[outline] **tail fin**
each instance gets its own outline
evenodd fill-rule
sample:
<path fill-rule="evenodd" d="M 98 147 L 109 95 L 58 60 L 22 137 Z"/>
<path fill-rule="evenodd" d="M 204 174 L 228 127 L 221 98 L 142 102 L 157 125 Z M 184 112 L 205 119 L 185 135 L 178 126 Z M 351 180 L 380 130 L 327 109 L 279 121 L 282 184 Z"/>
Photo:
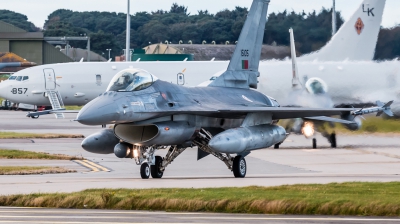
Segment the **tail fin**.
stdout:
<path fill-rule="evenodd" d="M 259 72 L 259 65 L 263 40 L 265 27 L 267 19 L 267 13 L 270 0 L 253 0 L 253 2 L 244 25 L 241 32 L 236 48 L 226 71 L 208 86 L 212 86 L 242 88 L 257 88 Z"/>
<path fill-rule="evenodd" d="M 343 24 L 341 28 L 321 50 L 299 58 L 302 61 L 310 61 L 314 60 L 323 61 L 362 60 L 372 60 L 374 56 L 377 41 L 381 23 L 386 0 L 363 0 L 361 5 L 349 20 Z"/>
<path fill-rule="evenodd" d="M 377 106 L 382 108 L 382 111 L 379 111 L 376 116 L 377 116 L 377 117 L 382 115 L 382 113 L 385 113 L 387 116 L 392 117 L 394 116 L 393 112 L 391 110 L 391 108 L 390 108 L 393 103 L 393 101 L 391 101 L 385 104 L 380 101 L 378 101 L 376 102 Z"/>
<path fill-rule="evenodd" d="M 296 53 L 294 36 L 293 29 L 291 28 L 289 29 L 290 37 L 290 46 L 291 50 L 292 66 L 292 71 L 293 75 L 292 80 L 292 88 L 298 88 L 302 86 L 302 85 L 299 79 L 298 74 L 297 58 Z"/>

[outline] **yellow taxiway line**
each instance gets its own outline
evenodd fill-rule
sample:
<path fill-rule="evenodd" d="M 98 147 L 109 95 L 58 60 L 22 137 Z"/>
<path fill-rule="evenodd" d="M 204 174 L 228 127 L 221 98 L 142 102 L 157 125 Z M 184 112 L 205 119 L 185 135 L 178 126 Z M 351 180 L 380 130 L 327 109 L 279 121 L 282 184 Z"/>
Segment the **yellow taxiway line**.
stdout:
<path fill-rule="evenodd" d="M 72 160 L 75 162 L 83 166 L 92 170 L 91 172 L 102 172 L 100 171 L 106 172 L 110 172 L 110 170 L 95 163 L 91 161 L 87 160 Z"/>

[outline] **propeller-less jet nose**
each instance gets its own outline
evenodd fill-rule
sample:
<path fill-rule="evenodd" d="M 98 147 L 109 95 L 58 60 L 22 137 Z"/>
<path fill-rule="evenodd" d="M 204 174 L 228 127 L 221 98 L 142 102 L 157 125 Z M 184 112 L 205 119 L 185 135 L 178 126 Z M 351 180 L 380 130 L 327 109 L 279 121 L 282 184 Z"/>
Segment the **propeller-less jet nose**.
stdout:
<path fill-rule="evenodd" d="M 108 96 L 102 96 L 98 97 L 90 102 L 81 109 L 77 116 L 76 121 L 82 124 L 87 125 L 102 125 L 111 124 L 115 122 L 119 118 L 119 114 L 116 110 L 115 104 L 113 98 L 107 95 Z"/>
<path fill-rule="evenodd" d="M 9 91 L 7 90 L 7 86 L 5 82 L 6 81 L 2 81 L 1 83 L 0 81 L 0 98 L 4 98 L 6 99 L 8 98 L 7 95 Z"/>

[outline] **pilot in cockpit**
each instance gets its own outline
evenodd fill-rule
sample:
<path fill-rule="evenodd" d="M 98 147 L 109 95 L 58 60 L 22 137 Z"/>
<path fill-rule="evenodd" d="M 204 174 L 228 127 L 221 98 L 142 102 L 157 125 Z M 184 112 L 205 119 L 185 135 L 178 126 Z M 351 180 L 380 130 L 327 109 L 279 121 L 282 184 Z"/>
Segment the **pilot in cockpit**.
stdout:
<path fill-rule="evenodd" d="M 138 91 L 146 88 L 152 85 L 157 79 L 157 78 L 148 72 L 143 70 L 135 69 L 126 69 L 116 74 L 110 83 L 109 88 L 108 86 L 107 91 Z"/>

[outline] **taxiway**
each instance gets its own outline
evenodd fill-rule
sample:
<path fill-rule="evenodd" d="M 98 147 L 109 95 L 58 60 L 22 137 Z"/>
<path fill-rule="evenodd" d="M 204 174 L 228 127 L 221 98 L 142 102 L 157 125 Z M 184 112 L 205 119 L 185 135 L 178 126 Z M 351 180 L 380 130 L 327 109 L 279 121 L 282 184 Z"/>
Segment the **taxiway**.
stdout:
<path fill-rule="evenodd" d="M 232 174 L 221 161 L 211 156 L 196 162 L 197 148 L 188 149 L 181 155 L 168 167 L 162 179 L 141 180 L 138 167 L 132 159 L 119 159 L 112 154 L 108 155 L 97 155 L 86 152 L 80 146 L 82 139 L 32 139 L 16 140 L 10 139 L 0 140 L 0 148 L 36 151 L 85 157 L 88 161 L 89 166 L 72 161 L 68 162 L 60 162 L 59 166 L 75 167 L 78 173 L 46 175 L 12 176 L 3 176 L 0 180 L 3 195 L 22 193 L 43 192 L 72 192 L 92 188 L 188 188 L 257 186 L 274 186 L 288 184 L 345 182 L 354 181 L 368 181 L 381 182 L 400 181 L 400 144 L 398 135 L 368 135 L 364 136 L 352 135 L 344 136 L 338 135 L 338 149 L 330 149 L 327 140 L 318 135 L 320 149 L 311 150 L 311 141 L 301 136 L 290 136 L 280 150 L 266 149 L 252 152 L 246 159 L 249 166 L 247 178 L 241 179 L 235 179 Z M 87 127 L 73 121 L 75 115 L 67 115 L 67 119 L 57 120 L 52 116 L 45 116 L 35 120 L 24 117 L 25 112 L 16 112 L 0 111 L 0 131 L 82 134 L 88 135 L 98 131 L 102 127 Z M 30 165 L 25 161 L 13 160 L 14 165 Z M 40 161 L 40 165 L 45 166 L 49 163 L 55 166 L 54 161 Z M 165 154 L 167 150 L 160 150 L 159 155 Z M 31 163 L 38 164 L 38 160 Z"/>

